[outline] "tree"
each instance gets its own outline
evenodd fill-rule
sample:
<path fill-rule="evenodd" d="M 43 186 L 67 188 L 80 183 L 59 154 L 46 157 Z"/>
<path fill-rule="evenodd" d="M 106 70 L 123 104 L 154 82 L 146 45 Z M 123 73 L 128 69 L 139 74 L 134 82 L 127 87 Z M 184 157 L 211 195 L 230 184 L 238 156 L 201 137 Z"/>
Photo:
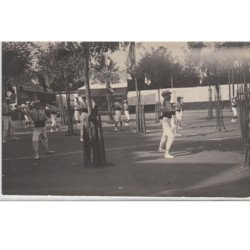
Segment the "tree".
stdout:
<path fill-rule="evenodd" d="M 107 56 L 101 55 L 98 59 L 97 63 L 93 66 L 93 75 L 94 79 L 101 83 L 106 85 L 106 95 L 108 111 L 109 118 L 109 122 L 112 123 L 114 122 L 112 107 L 111 96 L 112 93 L 111 88 L 111 84 L 114 84 L 119 82 L 120 78 L 117 72 L 119 68 L 116 63 L 112 62 L 114 61 Z"/>
<path fill-rule="evenodd" d="M 21 75 L 25 73 L 27 74 L 31 73 L 34 63 L 33 58 L 34 60 L 34 56 L 33 49 L 34 51 L 33 43 L 25 42 L 3 42 L 2 45 L 2 72 L 3 94 L 7 95 L 6 94 L 7 90 L 12 86 L 10 85 L 15 85 L 17 88 L 20 83 L 20 79 Z"/>
<path fill-rule="evenodd" d="M 137 73 L 141 89 L 143 81 L 144 83 L 145 73 L 147 76 L 151 81 L 150 88 L 153 89 L 158 89 L 162 87 L 171 87 L 171 74 L 172 60 L 173 60 L 171 52 L 169 52 L 167 48 L 163 47 L 159 47 L 158 49 L 151 48 L 151 51 L 145 53 L 142 57 L 138 64 Z"/>
<path fill-rule="evenodd" d="M 71 87 L 75 85 L 79 80 L 83 80 L 83 58 L 78 55 L 77 50 L 75 43 L 71 42 L 57 42 L 55 43 L 47 43 L 46 47 L 42 46 L 39 47 L 39 52 L 40 52 L 38 57 L 40 68 L 42 75 L 48 75 L 48 78 L 53 80 L 52 88 L 61 92 L 63 89 L 66 93 L 68 116 L 68 135 L 73 135 L 73 124 L 72 120 L 70 100 L 70 96 L 69 92 Z"/>

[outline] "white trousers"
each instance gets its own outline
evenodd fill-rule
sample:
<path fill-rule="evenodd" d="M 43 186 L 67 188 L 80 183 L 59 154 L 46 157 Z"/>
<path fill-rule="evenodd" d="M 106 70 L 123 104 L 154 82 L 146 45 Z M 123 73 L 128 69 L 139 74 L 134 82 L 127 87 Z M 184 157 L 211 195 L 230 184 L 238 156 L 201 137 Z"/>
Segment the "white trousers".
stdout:
<path fill-rule="evenodd" d="M 128 110 L 125 110 L 124 113 L 127 120 L 128 122 L 130 119 L 130 115 Z"/>
<path fill-rule="evenodd" d="M 174 140 L 174 128 L 176 127 L 173 127 L 174 122 L 170 121 L 174 118 L 170 119 L 165 117 L 162 120 L 162 125 L 163 133 L 161 139 L 159 148 L 160 150 L 164 149 L 165 146 L 165 144 L 168 151 L 169 149 L 172 144 Z M 168 146 L 169 144 L 169 148 Z"/>
<path fill-rule="evenodd" d="M 176 111 L 176 121 L 177 125 L 180 125 L 182 121 L 183 117 L 183 112 L 181 111 Z"/>
<path fill-rule="evenodd" d="M 237 108 L 236 107 L 232 107 L 233 115 L 234 118 L 237 117 Z"/>
<path fill-rule="evenodd" d="M 38 143 L 40 136 L 42 140 L 42 142 L 47 150 L 48 150 L 48 139 L 46 129 L 46 125 L 45 127 L 41 127 L 35 128 L 33 130 L 32 143 L 34 152 L 38 152 Z"/>
<path fill-rule="evenodd" d="M 52 127 L 55 127 L 57 124 L 57 115 L 55 114 L 51 114 Z"/>
<path fill-rule="evenodd" d="M 14 134 L 14 125 L 12 120 L 10 116 L 2 116 L 3 128 L 3 135 L 2 135 L 5 140 L 7 139 L 8 131 L 10 132 L 10 136 L 12 137 L 14 136 L 13 132 Z"/>
<path fill-rule="evenodd" d="M 115 110 L 115 122 L 121 122 L 121 111 L 119 110 Z"/>
<path fill-rule="evenodd" d="M 80 120 L 80 112 L 76 110 L 74 113 L 74 118 L 76 122 L 79 122 Z"/>

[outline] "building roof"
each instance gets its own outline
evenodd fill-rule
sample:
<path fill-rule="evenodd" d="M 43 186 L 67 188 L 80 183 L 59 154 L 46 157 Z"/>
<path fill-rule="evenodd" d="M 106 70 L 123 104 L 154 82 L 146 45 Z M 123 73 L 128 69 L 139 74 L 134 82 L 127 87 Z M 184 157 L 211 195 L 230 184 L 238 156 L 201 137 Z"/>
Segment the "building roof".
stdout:
<path fill-rule="evenodd" d="M 106 94 L 106 85 L 104 84 L 97 83 L 95 84 L 90 84 L 91 95 L 94 96 L 105 96 Z M 127 89 L 127 84 L 126 82 L 122 82 L 122 83 L 111 84 L 111 87 L 113 91 L 112 95 L 122 95 L 127 94 L 128 90 Z M 85 86 L 83 86 L 77 90 L 78 96 L 82 96 L 86 95 Z"/>

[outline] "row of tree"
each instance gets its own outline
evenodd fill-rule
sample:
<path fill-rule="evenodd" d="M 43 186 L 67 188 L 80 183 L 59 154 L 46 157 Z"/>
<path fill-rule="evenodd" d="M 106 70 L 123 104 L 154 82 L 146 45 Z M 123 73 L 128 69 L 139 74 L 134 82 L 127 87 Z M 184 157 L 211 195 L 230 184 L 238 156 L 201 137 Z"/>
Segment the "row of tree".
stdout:
<path fill-rule="evenodd" d="M 245 49 L 249 49 L 250 43 L 248 42 L 219 42 L 215 43 L 193 42 L 187 42 L 187 49 L 183 49 L 183 59 L 174 58 L 173 54 L 165 47 L 160 47 L 156 49 L 153 48 L 142 55 L 142 59 L 138 62 L 137 75 L 138 84 L 141 90 L 148 89 L 168 88 L 175 87 L 187 87 L 203 85 L 214 85 L 215 81 L 220 82 L 220 84 L 228 84 L 228 73 L 229 63 L 232 68 L 235 61 L 240 61 L 242 62 L 248 60 L 248 64 L 250 59 L 243 56 L 247 53 Z M 145 76 L 151 80 L 151 84 L 146 86 L 145 82 Z M 129 84 L 130 90 L 135 90 L 133 81 Z"/>
<path fill-rule="evenodd" d="M 2 56 L 3 66 L 2 75 L 4 91 L 12 84 L 22 84 L 22 78 L 35 78 L 45 89 L 50 88 L 56 91 L 64 91 L 67 87 L 71 90 L 75 90 L 84 84 L 84 58 L 86 50 L 85 47 L 89 47 L 90 70 L 89 73 L 94 80 L 106 84 L 108 89 L 111 83 L 115 83 L 119 81 L 119 67 L 105 54 L 118 50 L 121 45 L 117 42 L 70 42 L 39 43 L 23 42 L 4 42 L 2 45 Z M 179 60 L 173 57 L 172 52 L 165 47 L 153 48 L 143 54 L 140 60 L 137 64 L 137 76 L 138 84 L 140 89 L 146 89 L 169 88 L 172 84 L 176 87 L 198 86 L 200 84 L 209 85 L 213 81 L 211 71 L 211 67 L 217 67 L 217 77 L 221 84 L 226 84 L 228 81 L 228 63 L 232 64 L 239 56 L 239 48 L 249 48 L 249 43 L 245 42 L 226 42 L 214 43 L 211 50 L 211 44 L 200 42 L 187 42 L 188 49 L 183 50 L 184 56 L 183 60 Z M 151 80 L 150 86 L 145 84 L 145 75 Z M 233 48 L 236 53 L 226 53 Z M 134 84 L 130 84 L 130 90 L 134 90 Z"/>

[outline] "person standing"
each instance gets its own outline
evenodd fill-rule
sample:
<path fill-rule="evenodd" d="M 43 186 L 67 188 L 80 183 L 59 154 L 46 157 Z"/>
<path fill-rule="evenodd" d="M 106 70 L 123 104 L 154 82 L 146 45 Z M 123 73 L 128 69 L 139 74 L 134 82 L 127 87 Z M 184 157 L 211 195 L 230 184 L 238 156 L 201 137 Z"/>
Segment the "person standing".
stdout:
<path fill-rule="evenodd" d="M 183 108 L 182 97 L 178 96 L 177 98 L 177 102 L 175 106 L 176 114 L 176 119 L 177 129 L 182 129 L 181 124 L 182 126 L 183 112 Z"/>
<path fill-rule="evenodd" d="M 235 122 L 233 123 L 237 122 L 237 97 L 235 96 L 234 95 L 231 101 L 231 104 L 233 113 L 233 117 L 231 121 L 231 122 Z"/>
<path fill-rule="evenodd" d="M 14 125 L 11 117 L 12 113 L 12 108 L 11 110 L 10 103 L 11 99 L 8 97 L 6 97 L 6 98 L 2 100 L 2 123 L 3 127 L 2 142 L 5 143 L 7 142 L 8 133 L 8 131 L 10 135 L 10 139 L 14 140 L 18 140 L 20 138 L 15 137 L 14 134 Z"/>
<path fill-rule="evenodd" d="M 128 126 L 130 119 L 129 109 L 128 105 L 128 101 L 126 100 L 124 100 L 124 106 L 123 104 L 124 114 L 126 118 L 126 121 L 125 126 Z"/>
<path fill-rule="evenodd" d="M 122 108 L 121 98 L 116 98 L 116 102 L 114 103 L 115 109 L 115 131 L 119 131 L 118 127 L 118 123 L 120 123 L 120 127 L 122 127 L 122 121 L 121 116 L 122 110 L 123 106 Z"/>
<path fill-rule="evenodd" d="M 30 110 L 30 102 L 28 101 L 22 106 L 22 110 L 25 120 L 25 128 L 29 128 L 31 125 Z"/>
<path fill-rule="evenodd" d="M 89 115 L 88 113 L 88 109 L 86 99 L 86 97 L 82 97 L 82 101 L 80 102 L 78 98 L 77 102 L 78 100 L 78 109 L 80 113 L 80 141 L 84 142 L 83 135 L 83 127 L 87 127 L 88 119 Z"/>
<path fill-rule="evenodd" d="M 30 112 L 30 116 L 34 123 L 33 133 L 32 138 L 32 143 L 34 154 L 34 160 L 38 160 L 39 158 L 38 150 L 39 144 L 39 138 L 41 137 L 43 145 L 45 149 L 47 154 L 53 154 L 56 152 L 54 151 L 49 150 L 48 143 L 48 138 L 46 128 L 46 123 L 47 117 L 42 105 L 40 101 L 38 100 L 35 101 L 31 103 L 33 108 Z"/>
<path fill-rule="evenodd" d="M 51 123 L 52 121 L 51 127 L 51 131 L 49 132 L 59 131 L 59 127 L 57 121 L 57 109 L 56 102 L 53 102 L 53 105 L 51 106 L 48 105 L 48 106 L 50 109 Z"/>
<path fill-rule="evenodd" d="M 74 108 L 74 116 L 76 127 L 79 128 L 80 124 L 80 102 L 78 98 L 79 97 L 75 97 Z"/>
<path fill-rule="evenodd" d="M 173 93 L 168 90 L 166 90 L 162 93 L 163 99 L 164 97 L 162 108 L 162 119 L 161 121 L 162 125 L 163 133 L 161 138 L 159 147 L 158 152 L 165 152 L 164 158 L 172 159 L 174 158 L 169 152 L 170 149 L 174 140 L 174 131 L 173 122 L 171 122 L 172 118 L 172 117 L 175 113 L 175 112 L 171 104 L 170 105 L 171 95 Z"/>

